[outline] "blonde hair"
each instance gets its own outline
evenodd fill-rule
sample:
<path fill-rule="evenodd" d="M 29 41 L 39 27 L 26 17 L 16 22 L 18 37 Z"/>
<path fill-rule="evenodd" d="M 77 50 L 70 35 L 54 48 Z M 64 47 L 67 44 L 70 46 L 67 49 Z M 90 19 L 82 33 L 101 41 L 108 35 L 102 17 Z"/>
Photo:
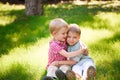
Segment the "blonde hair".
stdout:
<path fill-rule="evenodd" d="M 74 24 L 70 24 L 69 26 L 68 33 L 70 31 L 78 34 L 81 35 L 81 30 L 79 26 L 80 25 Z"/>
<path fill-rule="evenodd" d="M 58 31 L 62 28 L 68 28 L 68 23 L 64 20 L 61 18 L 56 18 L 52 20 L 51 21 L 49 25 L 49 28 L 52 35 L 53 31 Z"/>

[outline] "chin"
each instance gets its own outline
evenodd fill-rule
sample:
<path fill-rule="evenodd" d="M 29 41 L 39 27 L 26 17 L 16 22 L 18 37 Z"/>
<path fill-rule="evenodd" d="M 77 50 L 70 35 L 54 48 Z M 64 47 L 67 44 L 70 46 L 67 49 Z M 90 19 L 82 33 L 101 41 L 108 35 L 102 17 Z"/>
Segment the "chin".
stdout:
<path fill-rule="evenodd" d="M 60 40 L 64 42 L 66 40 Z"/>
<path fill-rule="evenodd" d="M 74 44 L 69 44 L 71 46 Z"/>

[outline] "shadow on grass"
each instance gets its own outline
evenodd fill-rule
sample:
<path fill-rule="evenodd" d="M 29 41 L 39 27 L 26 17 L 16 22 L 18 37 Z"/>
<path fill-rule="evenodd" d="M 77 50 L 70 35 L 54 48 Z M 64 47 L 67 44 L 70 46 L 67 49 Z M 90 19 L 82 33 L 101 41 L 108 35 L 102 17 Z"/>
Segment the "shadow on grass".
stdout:
<path fill-rule="evenodd" d="M 97 68 L 97 74 L 96 79 L 99 80 L 119 80 L 120 78 L 119 73 L 120 75 L 120 63 L 119 65 L 120 61 L 120 60 L 116 59 L 117 60 L 109 61 L 100 62 L 100 64 L 96 66 Z"/>
<path fill-rule="evenodd" d="M 90 23 L 92 24 L 94 21 L 94 16 L 101 12 L 112 12 L 118 14 L 120 11 L 120 5 L 116 5 L 114 6 L 110 4 L 112 3 L 108 3 L 104 4 L 100 4 L 102 5 L 97 4 L 96 6 L 96 4 L 90 5 L 81 5 L 65 4 L 63 5 L 59 4 L 61 5 L 46 8 L 45 12 L 49 13 L 48 14 L 48 15 L 52 15 L 53 19 L 55 17 L 61 17 L 63 18 L 70 23 L 76 23 L 81 25 L 85 23 L 86 22 Z M 98 25 L 97 29 L 98 28 L 103 28 L 107 25 L 101 26 Z M 95 26 L 91 25 L 88 25 L 92 27 L 90 28 L 96 28 Z M 104 6 L 107 5 L 109 6 Z M 99 24 L 99 22 L 97 23 Z"/>
<path fill-rule="evenodd" d="M 113 42 L 120 41 L 120 31 L 116 31 L 113 36 L 114 37 L 112 37 L 106 40 L 109 42 Z"/>
<path fill-rule="evenodd" d="M 89 44 L 89 49 L 90 47 L 93 52 L 91 52 L 92 54 L 99 55 L 99 54 L 102 55 L 109 55 L 106 57 L 111 57 L 111 59 L 114 59 L 116 57 L 116 58 L 120 57 L 119 52 L 120 54 L 120 49 L 119 51 L 120 45 L 119 46 L 120 40 L 120 32 L 119 31 L 115 31 L 117 32 L 114 32 L 112 36 L 108 38 L 107 37 L 100 40 L 91 44 L 90 46 Z M 119 56 L 116 56 L 117 54 Z M 97 52 L 98 51 L 100 52 Z"/>
<path fill-rule="evenodd" d="M 120 39 L 120 32 L 115 32 L 111 37 L 103 39 L 97 42 L 96 42 L 89 46 L 89 48 L 93 49 L 94 51 L 90 53 L 94 54 L 94 55 L 97 60 L 96 65 L 97 63 L 96 67 L 97 71 L 97 80 L 119 80 L 120 78 L 119 73 L 120 75 L 120 63 L 119 65 L 120 61 L 120 54 L 119 56 L 120 50 L 119 51 L 120 45 L 119 47 Z M 116 44 L 116 48 L 115 46 Z"/>
<path fill-rule="evenodd" d="M 46 74 L 46 70 L 44 71 L 43 69 L 40 74 L 40 71 L 27 64 L 14 63 L 12 64 L 11 64 L 9 68 L 6 68 L 8 69 L 4 72 L 3 70 L 3 73 L 1 69 L 0 74 L 0 80 L 41 80 L 44 78 L 40 76 L 45 76 Z M 42 72 L 43 71 L 45 72 Z"/>
<path fill-rule="evenodd" d="M 4 26 L 0 25 L 0 44 L 1 46 L 0 51 L 0 55 L 4 54 L 8 54 L 8 52 L 12 49 L 16 47 L 18 47 L 22 45 L 26 47 L 30 44 L 34 43 L 39 39 L 44 38 L 49 36 L 48 23 L 47 21 L 49 20 L 45 17 L 43 16 L 27 16 L 24 14 L 24 10 L 13 10 L 11 11 L 1 11 L 1 14 L 5 16 L 15 16 L 17 17 L 15 21 L 11 23 Z"/>
<path fill-rule="evenodd" d="M 9 69 L 5 72 L 1 74 L 0 75 L 0 80 L 29 80 L 34 79 L 35 80 L 34 76 L 36 76 L 32 73 L 34 72 L 30 72 L 28 64 L 27 66 L 20 65 L 22 64 L 12 64 L 10 68 L 11 69 Z"/>
<path fill-rule="evenodd" d="M 42 74 L 41 75 L 41 76 L 40 80 L 44 80 L 43 79 L 46 75 L 47 74 L 47 70 L 44 70 L 46 71 Z"/>

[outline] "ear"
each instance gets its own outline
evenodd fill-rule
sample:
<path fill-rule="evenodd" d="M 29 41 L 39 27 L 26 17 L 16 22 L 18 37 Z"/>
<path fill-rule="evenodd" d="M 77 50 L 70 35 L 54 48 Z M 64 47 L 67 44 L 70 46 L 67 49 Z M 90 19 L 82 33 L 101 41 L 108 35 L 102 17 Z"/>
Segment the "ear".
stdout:
<path fill-rule="evenodd" d="M 52 35 L 55 35 L 56 33 L 56 31 L 54 31 L 53 30 Z"/>

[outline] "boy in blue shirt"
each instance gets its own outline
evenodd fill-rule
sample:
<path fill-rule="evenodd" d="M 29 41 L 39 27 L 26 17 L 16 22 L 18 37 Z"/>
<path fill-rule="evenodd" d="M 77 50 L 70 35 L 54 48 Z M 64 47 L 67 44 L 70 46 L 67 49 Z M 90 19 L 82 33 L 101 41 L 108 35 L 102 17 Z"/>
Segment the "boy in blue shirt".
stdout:
<path fill-rule="evenodd" d="M 88 55 L 80 54 L 74 57 L 71 57 L 70 60 L 73 60 L 77 62 L 76 64 L 72 66 L 72 70 L 78 75 L 76 76 L 80 75 L 78 76 L 82 77 L 82 80 L 90 80 L 88 79 L 93 78 L 94 80 L 96 73 L 95 65 L 93 59 Z M 69 26 L 67 39 L 68 47 L 67 51 L 69 52 L 73 52 L 78 50 L 82 47 L 87 47 L 80 41 L 79 41 L 81 33 L 81 31 L 78 25 L 76 24 L 70 24 Z M 88 51 L 87 49 L 85 53 L 88 53 Z"/>

